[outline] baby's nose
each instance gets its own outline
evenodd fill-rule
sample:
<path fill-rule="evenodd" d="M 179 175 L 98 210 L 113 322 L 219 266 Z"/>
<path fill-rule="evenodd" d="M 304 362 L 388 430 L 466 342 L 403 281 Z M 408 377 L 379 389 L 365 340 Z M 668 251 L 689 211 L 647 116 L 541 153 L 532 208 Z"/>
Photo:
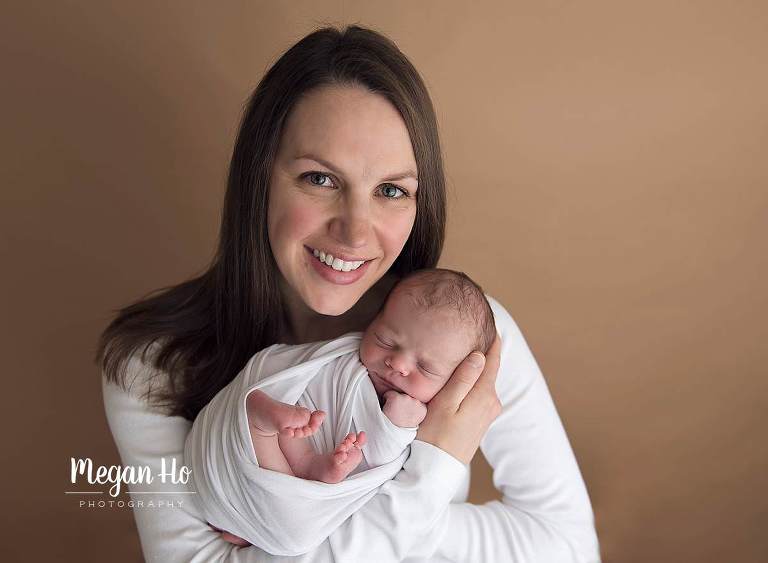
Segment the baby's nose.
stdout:
<path fill-rule="evenodd" d="M 398 374 L 405 377 L 408 373 L 407 365 L 403 360 L 396 356 L 385 360 L 385 364 L 392 370 Z"/>

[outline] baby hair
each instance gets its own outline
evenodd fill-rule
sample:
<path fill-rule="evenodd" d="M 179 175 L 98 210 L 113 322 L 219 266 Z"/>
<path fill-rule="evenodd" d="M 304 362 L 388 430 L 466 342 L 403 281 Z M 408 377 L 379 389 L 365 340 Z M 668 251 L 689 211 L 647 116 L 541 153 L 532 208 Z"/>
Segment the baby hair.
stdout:
<path fill-rule="evenodd" d="M 415 306 L 424 309 L 439 307 L 450 307 L 456 311 L 461 321 L 474 328 L 476 336 L 476 348 L 486 355 L 496 336 L 495 320 L 491 307 L 481 287 L 463 272 L 440 268 L 429 268 L 415 271 L 403 277 L 389 293 L 387 300 L 396 292 L 402 291 L 410 297 Z"/>

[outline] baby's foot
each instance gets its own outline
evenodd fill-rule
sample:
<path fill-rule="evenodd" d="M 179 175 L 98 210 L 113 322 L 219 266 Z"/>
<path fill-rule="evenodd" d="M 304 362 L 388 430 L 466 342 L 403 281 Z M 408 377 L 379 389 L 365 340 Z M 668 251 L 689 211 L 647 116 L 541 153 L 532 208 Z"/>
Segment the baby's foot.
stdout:
<path fill-rule="evenodd" d="M 361 448 L 366 442 L 366 436 L 364 431 L 356 433 L 349 433 L 341 443 L 336 448 L 333 454 L 327 455 L 318 468 L 318 474 L 315 478 L 320 481 L 328 483 L 338 483 L 344 479 L 358 466 L 362 459 L 362 453 Z"/>
<path fill-rule="evenodd" d="M 307 408 L 280 402 L 273 399 L 260 390 L 250 392 L 246 402 L 249 423 L 254 434 L 269 437 L 279 434 L 284 436 L 300 438 L 312 435 L 318 430 L 325 417 L 325 412 L 319 410 L 312 412 Z"/>

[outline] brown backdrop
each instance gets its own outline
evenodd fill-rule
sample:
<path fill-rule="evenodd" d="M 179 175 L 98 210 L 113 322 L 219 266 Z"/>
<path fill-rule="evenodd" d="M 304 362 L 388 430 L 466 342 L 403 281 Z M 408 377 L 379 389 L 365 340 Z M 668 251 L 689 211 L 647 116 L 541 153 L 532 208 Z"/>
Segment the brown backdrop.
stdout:
<path fill-rule="evenodd" d="M 76 500 L 67 496 L 69 456 L 91 457 L 99 464 L 119 463 L 102 411 L 98 372 L 91 360 L 95 343 L 112 310 L 159 286 L 176 283 L 203 269 L 213 253 L 229 154 L 243 103 L 269 64 L 286 48 L 318 24 L 360 22 L 389 34 L 422 72 L 438 109 L 451 192 L 449 234 L 442 265 L 466 270 L 507 306 L 521 327 L 544 372 L 577 455 L 593 501 L 604 558 L 608 562 L 765 562 L 767 555 L 766 351 L 768 199 L 765 151 L 768 140 L 768 9 L 764 2 L 575 2 L 549 0 L 536 2 L 318 2 L 167 3 L 73 2 L 17 6 L 0 17 L 2 121 L 2 341 L 4 366 L 2 560 L 137 561 L 140 552 L 130 510 L 78 510 Z M 477 502 L 493 497 L 482 460 L 477 459 L 472 495 Z"/>

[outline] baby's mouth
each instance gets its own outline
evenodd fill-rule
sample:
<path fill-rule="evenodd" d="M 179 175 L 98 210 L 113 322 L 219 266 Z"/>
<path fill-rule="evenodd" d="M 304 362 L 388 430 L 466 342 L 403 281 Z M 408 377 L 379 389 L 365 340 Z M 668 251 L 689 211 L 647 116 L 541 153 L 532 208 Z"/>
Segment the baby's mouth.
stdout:
<path fill-rule="evenodd" d="M 402 393 L 402 391 L 388 382 L 380 376 L 375 372 L 370 371 L 370 372 L 378 382 L 380 386 L 384 388 L 384 391 L 390 390 L 394 390 L 398 392 Z"/>

